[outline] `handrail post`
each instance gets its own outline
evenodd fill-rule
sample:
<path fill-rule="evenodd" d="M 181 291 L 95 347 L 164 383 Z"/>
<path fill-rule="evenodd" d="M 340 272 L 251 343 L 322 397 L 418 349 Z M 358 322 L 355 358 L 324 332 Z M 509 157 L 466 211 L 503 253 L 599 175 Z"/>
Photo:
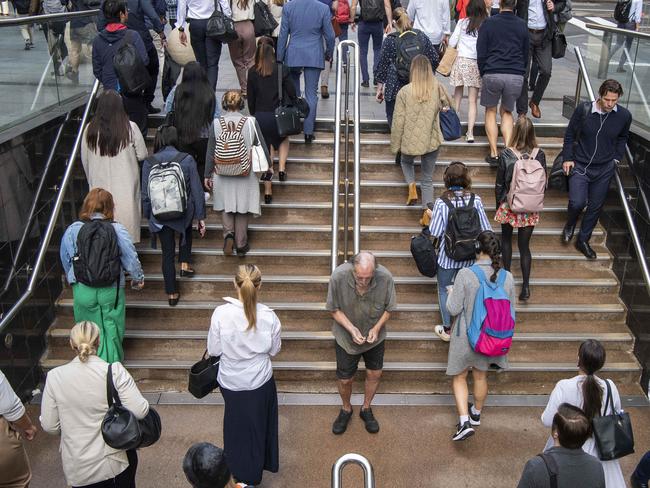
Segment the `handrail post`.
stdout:
<path fill-rule="evenodd" d="M 355 43 L 355 75 L 354 80 L 355 84 L 354 97 L 354 191 L 354 216 L 353 247 L 355 256 L 360 252 L 360 229 L 361 225 L 360 220 L 361 188 L 360 163 L 360 127 L 361 123 L 360 116 L 360 58 L 359 47 Z"/>
<path fill-rule="evenodd" d="M 331 488 L 342 488 L 342 470 L 349 464 L 357 464 L 363 469 L 364 475 L 364 488 L 375 488 L 374 475 L 373 468 L 368 459 L 361 455 L 354 453 L 349 453 L 340 457 L 334 464 L 332 468 L 332 479 Z"/>

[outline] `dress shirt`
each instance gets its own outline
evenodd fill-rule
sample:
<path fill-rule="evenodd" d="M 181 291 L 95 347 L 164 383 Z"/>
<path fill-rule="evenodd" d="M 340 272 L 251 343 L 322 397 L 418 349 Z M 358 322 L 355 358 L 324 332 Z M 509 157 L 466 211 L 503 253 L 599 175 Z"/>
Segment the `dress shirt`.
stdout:
<path fill-rule="evenodd" d="M 527 25 L 529 29 L 541 30 L 546 28 L 547 22 L 545 17 L 544 10 L 546 7 L 545 0 L 530 0 L 528 7 L 528 23 Z"/>
<path fill-rule="evenodd" d="M 187 19 L 209 19 L 214 12 L 214 2 L 211 0 L 178 0 L 177 13 L 177 26 L 185 28 Z M 232 16 L 232 12 L 230 7 L 229 0 L 219 0 L 219 3 L 224 13 L 228 16 Z"/>
<path fill-rule="evenodd" d="M 20 419 L 25 413 L 25 409 L 19 398 L 15 393 L 2 371 L 0 371 L 0 417 L 2 417 L 9 422 L 14 422 Z"/>
<path fill-rule="evenodd" d="M 443 35 L 450 35 L 450 10 L 448 0 L 410 0 L 407 9 L 407 13 L 409 17 L 413 22 L 413 27 L 426 33 L 434 45 L 439 45 L 442 41 Z"/>
<path fill-rule="evenodd" d="M 207 345 L 208 353 L 212 356 L 221 356 L 218 377 L 219 384 L 226 389 L 236 391 L 256 390 L 272 378 L 272 367 L 270 357 L 276 355 L 281 349 L 281 324 L 275 312 L 265 305 L 258 303 L 256 311 L 257 315 L 256 328 L 248 330 L 248 323 L 242 302 L 234 298 L 224 297 L 226 304 L 216 308 L 212 316 Z"/>

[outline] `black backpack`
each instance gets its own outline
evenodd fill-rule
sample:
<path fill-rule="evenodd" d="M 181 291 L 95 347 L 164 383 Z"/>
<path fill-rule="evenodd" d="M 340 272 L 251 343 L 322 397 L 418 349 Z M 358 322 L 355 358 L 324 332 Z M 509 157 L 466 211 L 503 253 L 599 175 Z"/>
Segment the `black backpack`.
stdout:
<path fill-rule="evenodd" d="M 449 210 L 447 224 L 444 235 L 445 253 L 452 259 L 456 261 L 463 261 L 475 258 L 475 241 L 482 230 L 478 210 L 474 207 L 475 195 L 473 192 L 467 205 L 455 207 L 448 198 L 444 197 L 441 200 L 448 206 Z"/>
<path fill-rule="evenodd" d="M 619 23 L 627 23 L 631 20 L 629 19 L 631 8 L 631 0 L 618 0 L 616 4 L 614 12 L 614 16 L 615 20 Z"/>
<path fill-rule="evenodd" d="M 429 277 L 433 277 L 436 275 L 438 267 L 436 249 L 434 241 L 431 236 L 429 229 L 425 227 L 420 234 L 411 237 L 411 241 L 410 250 L 419 271 L 422 275 Z"/>
<path fill-rule="evenodd" d="M 84 223 L 80 229 L 77 238 L 77 251 L 73 257 L 73 267 L 76 280 L 85 285 L 96 288 L 111 286 L 119 282 L 121 270 L 120 252 L 117 235 L 111 221 L 96 219 Z"/>
<path fill-rule="evenodd" d="M 119 81 L 120 87 L 120 92 L 127 95 L 140 95 L 151 82 L 151 79 L 144 63 L 140 57 L 135 45 L 135 36 L 138 35 L 135 31 L 127 30 L 116 51 L 113 58 L 114 69 Z"/>
<path fill-rule="evenodd" d="M 373 22 L 384 21 L 385 13 L 383 0 L 361 0 L 361 20 L 368 22 Z"/>
<path fill-rule="evenodd" d="M 412 30 L 408 30 L 398 35 L 396 33 L 396 59 L 395 64 L 397 72 L 398 81 L 402 83 L 408 83 L 410 76 L 410 68 L 412 60 L 419 54 L 423 54 L 424 48 L 416 32 Z"/>

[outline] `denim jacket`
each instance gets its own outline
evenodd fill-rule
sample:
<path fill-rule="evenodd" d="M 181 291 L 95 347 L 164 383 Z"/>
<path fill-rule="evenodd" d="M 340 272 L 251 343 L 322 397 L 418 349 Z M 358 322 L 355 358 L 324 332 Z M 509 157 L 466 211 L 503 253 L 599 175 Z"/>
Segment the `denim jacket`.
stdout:
<path fill-rule="evenodd" d="M 124 270 L 128 271 L 133 281 L 138 282 L 144 281 L 144 274 L 134 245 L 126 228 L 121 223 L 113 222 L 113 227 L 116 232 L 119 246 L 122 269 L 120 280 L 120 286 L 124 287 L 125 283 Z M 84 222 L 80 221 L 76 221 L 67 228 L 62 239 L 60 249 L 60 257 L 68 283 L 72 285 L 76 282 L 72 260 L 77 251 L 77 236 Z M 101 213 L 91 214 L 92 220 L 105 218 Z"/>

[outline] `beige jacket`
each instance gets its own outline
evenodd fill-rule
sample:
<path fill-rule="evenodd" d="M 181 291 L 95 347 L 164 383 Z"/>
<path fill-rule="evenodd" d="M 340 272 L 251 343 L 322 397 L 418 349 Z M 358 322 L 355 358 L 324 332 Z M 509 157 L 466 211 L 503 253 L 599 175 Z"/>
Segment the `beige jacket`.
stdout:
<path fill-rule="evenodd" d="M 103 440 L 100 427 L 107 409 L 106 378 L 109 365 L 102 359 L 93 355 L 84 364 L 77 358 L 62 366 L 56 368 L 48 373 L 42 399 L 40 420 L 43 430 L 51 434 L 61 434 L 60 449 L 64 473 L 68 484 L 74 486 L 82 486 L 113 478 L 126 469 L 128 465 L 126 452 L 109 447 Z M 132 377 L 120 363 L 113 363 L 113 381 L 123 405 L 139 419 L 144 418 L 149 411 L 149 405 L 138 389 Z"/>
<path fill-rule="evenodd" d="M 452 106 L 451 100 L 444 87 L 434 78 L 434 85 L 433 96 L 428 102 L 419 103 L 413 94 L 411 84 L 405 85 L 397 94 L 391 130 L 391 150 L 394 154 L 399 151 L 407 155 L 419 156 L 437 150 L 443 141 L 439 120 L 439 112 L 445 106 Z"/>

